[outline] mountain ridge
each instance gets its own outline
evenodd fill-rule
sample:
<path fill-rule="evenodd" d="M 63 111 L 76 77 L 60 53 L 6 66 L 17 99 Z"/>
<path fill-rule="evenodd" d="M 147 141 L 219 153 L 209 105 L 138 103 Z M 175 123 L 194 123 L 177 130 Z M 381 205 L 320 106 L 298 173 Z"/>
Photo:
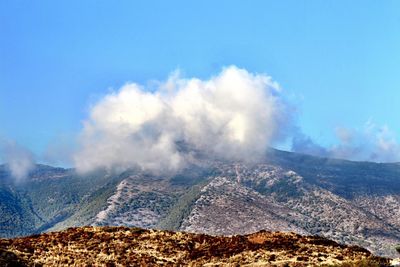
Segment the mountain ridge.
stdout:
<path fill-rule="evenodd" d="M 199 155 L 184 169 L 176 174 L 156 175 L 136 170 L 128 170 L 119 174 L 99 171 L 84 175 L 77 175 L 74 170 L 39 166 L 24 183 L 14 184 L 5 170 L 0 168 L 0 212 L 3 216 L 0 220 L 0 237 L 11 237 L 64 229 L 72 226 L 97 225 L 136 226 L 140 227 L 222 235 L 245 234 L 264 229 L 275 231 L 294 231 L 304 234 L 317 234 L 345 244 L 360 245 L 380 255 L 395 257 L 394 245 L 400 242 L 400 165 L 396 163 L 374 163 L 322 158 L 271 149 L 263 162 L 252 163 L 221 161 L 207 159 L 206 155 Z"/>

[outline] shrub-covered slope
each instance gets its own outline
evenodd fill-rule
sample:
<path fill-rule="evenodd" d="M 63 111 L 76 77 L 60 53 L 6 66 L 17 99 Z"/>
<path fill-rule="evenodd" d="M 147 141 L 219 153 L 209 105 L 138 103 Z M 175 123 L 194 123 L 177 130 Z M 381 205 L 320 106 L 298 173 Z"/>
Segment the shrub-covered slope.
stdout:
<path fill-rule="evenodd" d="M 270 150 L 264 161 L 253 164 L 238 162 L 225 162 L 208 159 L 204 156 L 198 156 L 184 169 L 174 175 L 153 175 L 132 170 L 121 173 L 96 172 L 83 176 L 77 175 L 74 170 L 38 165 L 35 171 L 23 182 L 15 183 L 4 166 L 0 167 L 0 237 L 13 237 L 48 231 L 61 230 L 71 226 L 94 225 L 103 226 L 107 225 L 126 226 L 185 231 L 222 235 L 246 234 L 265 229 L 272 231 L 292 231 L 303 234 L 317 234 L 341 243 L 362 246 L 377 254 L 394 257 L 396 253 L 393 247 L 400 242 L 400 164 L 384 164 L 327 159 L 274 150 Z"/>
<path fill-rule="evenodd" d="M 366 250 L 360 247 L 342 245 L 324 238 L 312 236 L 302 236 L 292 233 L 268 232 L 264 231 L 244 236 L 237 236 L 227 237 L 154 230 L 146 230 L 138 228 L 114 227 L 84 227 L 69 229 L 61 232 L 57 232 L 16 239 L 0 239 L 0 262 L 5 266 L 9 264 L 15 266 L 205 266 L 255 266 L 339 266 L 346 264 L 345 266 L 389 266 L 389 260 L 374 256 Z"/>

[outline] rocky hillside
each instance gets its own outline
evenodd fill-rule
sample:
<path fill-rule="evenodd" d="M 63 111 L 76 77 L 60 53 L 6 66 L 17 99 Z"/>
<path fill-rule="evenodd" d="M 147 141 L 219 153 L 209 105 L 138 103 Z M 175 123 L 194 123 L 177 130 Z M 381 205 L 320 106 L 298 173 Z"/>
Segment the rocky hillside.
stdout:
<path fill-rule="evenodd" d="M 293 231 L 303 234 L 318 234 L 342 243 L 361 245 L 376 253 L 392 256 L 396 254 L 393 248 L 395 244 L 400 242 L 400 228 L 398 212 L 400 208 L 399 195 L 388 195 L 384 196 L 361 194 L 354 198 L 348 198 L 316 185 L 294 171 L 268 165 L 258 165 L 249 169 L 243 165 L 238 164 L 234 166 L 227 166 L 227 174 L 215 178 L 202 188 L 199 196 L 194 203 L 189 214 L 182 221 L 179 230 L 216 234 L 245 234 L 264 229 L 270 230 Z M 234 170 L 238 174 L 230 175 L 229 170 Z M 370 201 L 367 205 L 360 201 Z"/>
<path fill-rule="evenodd" d="M 146 230 L 138 228 L 114 227 L 84 227 L 80 228 L 71 228 L 64 231 L 13 239 L 0 239 L 0 266 L 7 266 L 255 266 L 389 266 L 389 259 L 374 256 L 362 247 L 341 245 L 333 241 L 321 237 L 311 236 L 303 236 L 293 233 L 268 232 L 263 231 L 243 236 L 236 236 L 228 237 L 155 230 Z"/>
<path fill-rule="evenodd" d="M 138 227 L 220 235 L 248 234 L 265 229 L 271 231 L 291 231 L 301 234 L 323 236 L 343 244 L 363 246 L 378 255 L 397 257 L 394 246 L 400 243 L 400 165 L 327 159 L 274 150 L 270 150 L 264 161 L 255 164 L 211 160 L 204 156 L 196 155 L 188 167 L 175 175 L 153 175 L 134 170 L 117 173 L 101 171 L 80 177 L 71 169 L 54 168 L 41 165 L 22 183 L 15 183 L 8 174 L 5 166 L 0 168 L 0 237 L 12 237 L 50 231 L 56 231 L 75 226 L 94 225 L 134 226 Z"/>

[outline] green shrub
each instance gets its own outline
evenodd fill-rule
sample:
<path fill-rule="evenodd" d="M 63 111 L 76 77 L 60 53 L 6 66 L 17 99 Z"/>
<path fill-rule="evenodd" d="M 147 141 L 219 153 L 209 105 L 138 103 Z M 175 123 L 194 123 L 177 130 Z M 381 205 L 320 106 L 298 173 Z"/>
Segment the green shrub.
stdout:
<path fill-rule="evenodd" d="M 395 246 L 395 250 L 399 253 L 400 253 L 400 244 L 399 244 Z"/>

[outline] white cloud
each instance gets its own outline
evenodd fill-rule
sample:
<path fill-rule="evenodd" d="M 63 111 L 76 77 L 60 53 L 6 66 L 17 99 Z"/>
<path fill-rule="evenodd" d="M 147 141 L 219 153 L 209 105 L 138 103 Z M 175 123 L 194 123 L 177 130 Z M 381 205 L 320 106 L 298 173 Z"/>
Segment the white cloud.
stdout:
<path fill-rule="evenodd" d="M 23 147 L 19 145 L 15 142 L 10 140 L 2 140 L 1 145 L 1 150 L 3 157 L 3 159 L 6 163 L 9 170 L 11 174 L 17 181 L 21 181 L 26 178 L 30 171 L 31 171 L 35 168 L 34 161 L 34 156 L 30 151 Z"/>
<path fill-rule="evenodd" d="M 396 162 L 400 161 L 400 145 L 397 140 L 395 134 L 391 131 L 387 125 L 380 126 L 370 121 L 368 121 L 361 130 L 351 129 L 342 127 L 338 127 L 336 130 L 337 143 L 329 147 L 325 148 L 313 142 L 312 139 L 301 134 L 298 135 L 293 138 L 292 151 L 327 157 L 340 158 L 345 159 L 361 161 L 388 162 Z"/>
<path fill-rule="evenodd" d="M 84 122 L 84 126 L 80 139 L 80 149 L 74 156 L 75 165 L 79 171 L 84 172 L 99 168 L 120 168 L 124 169 L 136 166 L 152 171 L 175 171 L 183 166 L 191 151 L 182 150 L 178 143 L 182 143 L 196 151 L 206 153 L 211 157 L 241 160 L 255 160 L 264 154 L 267 146 L 282 137 L 290 119 L 287 106 L 281 96 L 281 88 L 269 76 L 262 74 L 253 74 L 233 66 L 226 68 L 218 75 L 207 80 L 181 78 L 178 73 L 172 74 L 166 82 L 159 84 L 156 90 L 150 92 L 140 85 L 133 83 L 125 85 L 118 91 L 107 95 L 92 107 L 89 118 Z"/>

